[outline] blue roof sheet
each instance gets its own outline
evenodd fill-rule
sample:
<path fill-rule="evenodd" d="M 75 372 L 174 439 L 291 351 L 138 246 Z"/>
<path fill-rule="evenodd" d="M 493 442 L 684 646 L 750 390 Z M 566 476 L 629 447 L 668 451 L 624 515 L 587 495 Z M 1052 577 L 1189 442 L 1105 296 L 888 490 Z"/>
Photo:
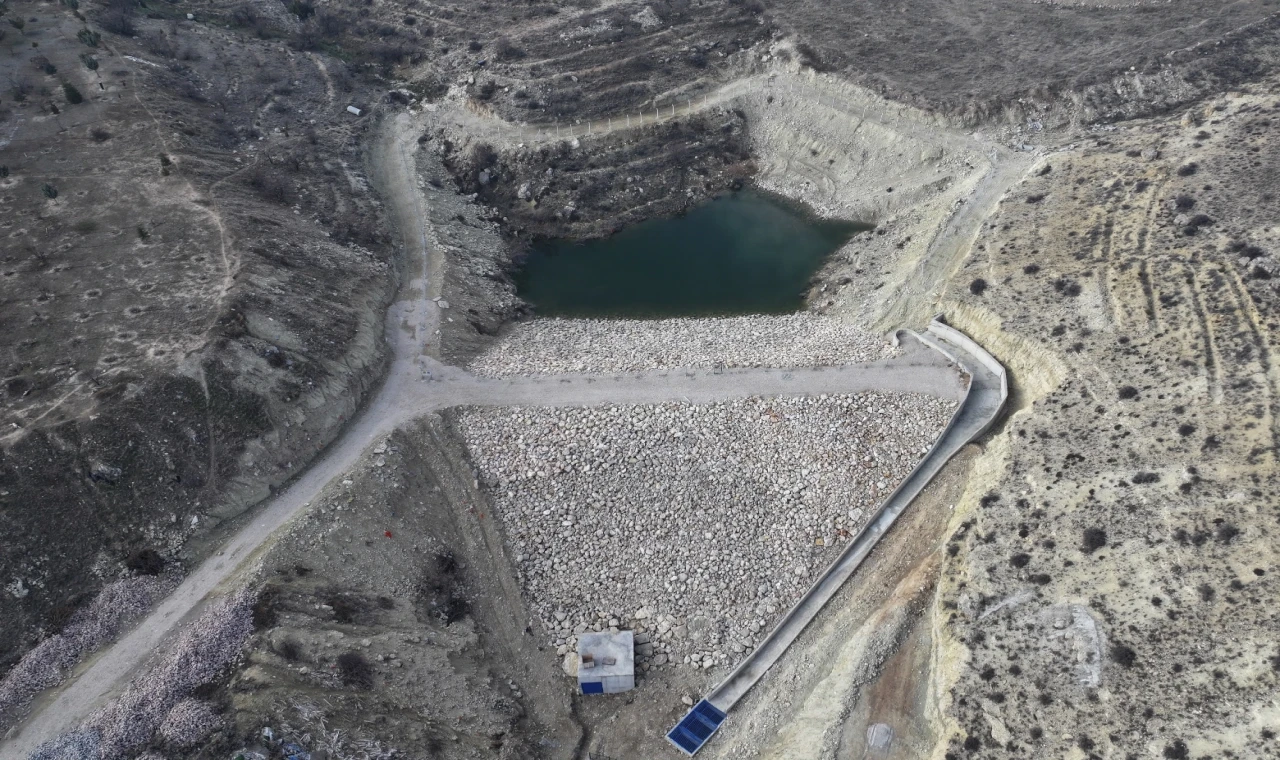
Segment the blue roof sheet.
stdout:
<path fill-rule="evenodd" d="M 681 751 L 691 756 L 697 753 L 724 721 L 726 714 L 704 699 L 698 702 L 674 728 L 666 735 L 668 740 Z"/>

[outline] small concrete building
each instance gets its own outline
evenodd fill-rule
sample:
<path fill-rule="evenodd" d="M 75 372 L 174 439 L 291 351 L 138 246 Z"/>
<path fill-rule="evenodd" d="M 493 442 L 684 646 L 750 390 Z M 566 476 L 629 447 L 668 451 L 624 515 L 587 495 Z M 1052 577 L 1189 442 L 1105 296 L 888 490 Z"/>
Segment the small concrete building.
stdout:
<path fill-rule="evenodd" d="M 627 630 L 616 633 L 586 633 L 578 636 L 578 683 L 582 694 L 605 694 L 623 692 L 634 688 L 634 636 L 632 631 Z"/>

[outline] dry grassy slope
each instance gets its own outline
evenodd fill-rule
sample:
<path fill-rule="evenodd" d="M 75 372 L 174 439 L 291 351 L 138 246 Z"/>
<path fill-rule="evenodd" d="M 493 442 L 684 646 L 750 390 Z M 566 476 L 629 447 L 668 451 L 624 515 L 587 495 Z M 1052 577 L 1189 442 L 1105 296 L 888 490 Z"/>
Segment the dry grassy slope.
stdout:
<path fill-rule="evenodd" d="M 870 12 L 852 1 L 803 0 L 770 4 L 768 16 L 782 31 L 810 45 L 809 62 L 846 73 L 855 81 L 897 99 L 967 118 L 975 124 L 1004 117 L 1018 123 L 1028 116 L 1057 122 L 1111 119 L 1160 110 L 1254 78 L 1275 65 L 1280 6 L 1273 0 L 1252 0 L 1225 5 L 1207 0 L 1133 4 L 1116 7 L 1003 0 L 955 3 L 932 0 L 908 0 L 882 12 Z"/>
<path fill-rule="evenodd" d="M 505 37 L 519 54 L 503 56 L 494 43 L 467 57 L 488 60 L 487 67 L 474 72 L 475 81 L 468 89 L 511 120 L 543 123 L 610 116 L 652 104 L 655 96 L 666 102 L 673 92 L 686 92 L 697 81 L 718 76 L 730 63 L 729 55 L 769 39 L 771 31 L 762 3 L 745 0 L 705 2 L 678 0 L 603 2 L 590 1 L 561 4 L 539 24 L 502 17 L 487 19 L 496 37 Z M 472 26 L 470 32 L 484 41 L 483 26 Z M 492 81 L 498 91 L 484 96 L 486 83 Z M 453 62 L 461 71 L 465 62 Z"/>
<path fill-rule="evenodd" d="M 571 757 L 578 737 L 569 715 L 568 689 L 552 653 L 540 653 L 532 637 L 520 635 L 528 618 L 517 597 L 508 596 L 503 584 L 515 582 L 509 564 L 483 547 L 483 504 L 453 468 L 462 466 L 439 441 L 443 424 L 437 419 L 412 425 L 373 446 L 343 481 L 336 481 L 264 556 L 265 596 L 247 655 L 215 693 L 228 719 L 220 732 L 183 757 L 222 758 L 258 740 L 262 725 L 272 726 L 279 736 L 303 740 L 309 750 L 327 749 L 336 757 L 354 756 L 361 741 L 376 741 L 409 757 Z M 352 652 L 369 666 L 366 675 L 340 667 L 338 657 Z M 339 730 L 343 750 L 330 737 Z"/>
<path fill-rule="evenodd" d="M 1050 169 L 1015 189 L 992 217 L 944 301 L 943 311 L 1009 365 L 1021 396 L 978 467 L 984 475 L 956 512 L 937 608 L 949 757 L 1054 755 L 1131 757 L 1274 756 L 1279 712 L 1273 700 L 1280 672 L 1273 601 L 1277 594 L 1276 378 L 1273 366 L 1280 296 L 1270 278 L 1278 259 L 1275 143 L 1280 134 L 1280 102 L 1272 81 L 1207 106 L 1195 119 L 1139 122 L 1096 133 L 1046 159 Z M 1065 368 L 1054 378 L 1035 373 L 1046 352 Z M 969 285 L 980 277 L 988 285 L 979 296 Z"/>
<path fill-rule="evenodd" d="M 11 2 L 12 14 L 29 20 L 3 40 L 5 82 L 29 91 L 22 103 L 5 96 L 0 163 L 10 168 L 3 183 L 3 266 L 4 440 L 0 460 L 0 608 L 4 622 L 0 663 L 19 654 L 54 606 L 74 604 L 131 551 L 148 546 L 173 554 L 192 534 L 191 518 L 201 516 L 200 529 L 242 511 L 302 467 L 355 408 L 381 367 L 381 313 L 395 280 L 383 234 L 372 229 L 381 212 L 363 184 L 357 127 L 341 113 L 319 59 L 196 22 L 151 20 L 137 17 L 134 40 L 105 33 L 95 48 L 76 37 L 87 25 L 66 8 Z M 79 90 L 84 102 L 71 103 L 61 81 Z M 32 62 L 44 55 L 57 71 L 50 75 Z M 94 56 L 98 69 L 87 67 L 80 56 Z M 46 184 L 58 189 L 54 200 L 41 191 Z"/>

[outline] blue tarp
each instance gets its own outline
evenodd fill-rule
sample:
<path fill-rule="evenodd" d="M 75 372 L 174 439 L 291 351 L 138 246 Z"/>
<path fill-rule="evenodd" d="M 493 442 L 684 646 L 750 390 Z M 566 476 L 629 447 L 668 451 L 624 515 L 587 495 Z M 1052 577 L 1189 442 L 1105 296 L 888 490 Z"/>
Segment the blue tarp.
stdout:
<path fill-rule="evenodd" d="M 698 702 L 674 728 L 667 735 L 667 739 L 684 753 L 691 756 L 696 754 L 723 722 L 727 715 L 704 699 Z"/>

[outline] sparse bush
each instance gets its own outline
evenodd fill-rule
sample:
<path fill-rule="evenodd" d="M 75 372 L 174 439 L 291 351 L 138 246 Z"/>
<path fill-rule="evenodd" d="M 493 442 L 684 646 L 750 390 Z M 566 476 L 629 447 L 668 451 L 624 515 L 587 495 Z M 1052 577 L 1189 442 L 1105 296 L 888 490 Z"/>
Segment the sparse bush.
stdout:
<path fill-rule="evenodd" d="M 306 0 L 296 0 L 288 6 L 288 10 L 304 22 L 314 16 L 316 11 L 314 5 Z"/>
<path fill-rule="evenodd" d="M 137 5 L 136 0 L 108 0 L 106 11 L 100 16 L 98 20 L 101 27 L 109 32 L 123 36 L 133 36 L 138 31 L 133 19 Z"/>
<path fill-rule="evenodd" d="M 1107 543 L 1107 535 L 1104 529 L 1095 527 L 1084 529 L 1081 551 L 1086 554 L 1090 554 L 1099 549 L 1103 548 Z"/>
<path fill-rule="evenodd" d="M 799 55 L 799 59 L 801 64 L 812 69 L 817 72 L 825 72 L 829 71 L 833 68 L 827 64 L 813 47 L 807 43 L 800 43 L 796 45 L 796 50 Z"/>
<path fill-rule="evenodd" d="M 374 675 L 372 666 L 361 652 L 353 650 L 339 655 L 337 662 L 340 680 L 346 685 L 358 689 L 367 690 L 372 688 Z"/>
<path fill-rule="evenodd" d="M 80 234 L 90 234 L 98 229 L 99 225 L 96 221 L 88 219 L 84 220 L 81 220 L 72 225 L 73 230 Z"/>
<path fill-rule="evenodd" d="M 339 37 L 345 29 L 345 22 L 341 16 L 333 13 L 321 12 L 316 16 L 316 22 L 319 32 L 325 36 L 332 38 Z"/>
<path fill-rule="evenodd" d="M 1179 739 L 1166 746 L 1163 751 L 1163 757 L 1169 760 L 1187 760 L 1189 757 L 1189 750 L 1185 742 Z"/>
<path fill-rule="evenodd" d="M 112 133 L 105 129 L 100 127 L 95 127 L 90 130 L 90 137 L 96 142 L 101 143 L 107 141 L 112 137 Z"/>
<path fill-rule="evenodd" d="M 477 143 L 472 147 L 471 154 L 471 161 L 474 167 L 478 170 L 486 169 L 496 164 L 498 159 L 498 154 L 491 144 L 485 143 Z"/>
<path fill-rule="evenodd" d="M 1176 197 L 1174 201 L 1175 208 L 1180 211 L 1185 211 L 1189 210 L 1195 206 L 1196 200 L 1190 196 L 1184 194 Z"/>
<path fill-rule="evenodd" d="M 1034 204 L 1038 203 L 1043 200 L 1047 195 L 1043 193 L 1037 193 L 1035 194 L 1031 194 L 1026 197 L 1025 202 L 1029 204 Z"/>
<path fill-rule="evenodd" d="M 435 559 L 436 569 L 442 574 L 450 576 L 456 576 L 460 571 L 460 567 L 453 553 L 449 551 L 445 551 L 436 555 Z"/>
<path fill-rule="evenodd" d="M 1160 475 L 1152 472 L 1139 472 L 1134 475 L 1132 480 L 1134 484 L 1142 485 L 1154 483 L 1160 481 Z"/>
<path fill-rule="evenodd" d="M 42 185 L 41 190 L 42 194 L 47 198 L 51 200 L 58 198 L 58 191 L 56 187 L 51 184 L 46 183 Z"/>
<path fill-rule="evenodd" d="M 1178 168 L 1176 174 L 1181 177 L 1193 176 L 1198 170 L 1198 164 L 1195 162 L 1191 162 Z"/>
<path fill-rule="evenodd" d="M 1057 278 L 1051 283 L 1055 291 L 1062 295 L 1069 297 L 1076 297 L 1080 295 L 1082 291 L 1082 287 L 1076 282 L 1068 278 Z"/>
<path fill-rule="evenodd" d="M 270 170 L 262 165 L 247 174 L 247 181 L 248 185 L 258 191 L 263 198 L 277 203 L 286 204 L 292 199 L 292 188 L 288 180 L 278 172 Z"/>
<path fill-rule="evenodd" d="M 86 28 L 81 30 L 77 34 L 77 39 L 88 47 L 98 47 L 100 40 L 100 34 Z"/>
<path fill-rule="evenodd" d="M 1122 400 L 1132 400 L 1138 398 L 1139 392 L 1137 388 L 1131 385 L 1127 385 L 1120 388 L 1118 392 L 1118 397 Z"/>
<path fill-rule="evenodd" d="M 482 50 L 483 46 L 478 40 L 473 39 L 468 42 L 468 52 L 476 53 Z"/>
<path fill-rule="evenodd" d="M 1030 563 L 1030 555 L 1026 553 L 1016 553 L 1010 557 L 1010 563 L 1013 567 L 1021 569 Z"/>
<path fill-rule="evenodd" d="M 1110 653 L 1110 657 L 1114 662 L 1126 668 L 1133 667 L 1137 660 L 1136 652 L 1131 648 L 1124 644 L 1116 643 L 1111 648 Z"/>
<path fill-rule="evenodd" d="M 150 232 L 142 225 L 137 225 L 136 230 L 137 235 L 140 241 L 145 242 L 150 236 Z"/>
<path fill-rule="evenodd" d="M 987 282 L 982 278 L 977 278 L 972 281 L 969 286 L 969 289 L 972 294 L 979 296 L 983 295 L 988 286 Z"/>
<path fill-rule="evenodd" d="M 82 62 L 89 71 L 96 71 L 99 67 L 99 63 L 95 57 L 86 53 L 87 54 L 81 54 L 80 58 Z"/>
<path fill-rule="evenodd" d="M 524 51 L 515 46 L 509 38 L 504 36 L 497 39 L 493 44 L 493 54 L 498 60 L 507 61 L 524 57 Z"/>
<path fill-rule="evenodd" d="M 354 623 L 365 608 L 363 601 L 349 594 L 345 594 L 332 590 L 323 595 L 324 602 L 332 608 L 335 621 L 346 624 Z"/>
<path fill-rule="evenodd" d="M 257 20 L 257 14 L 253 5 L 249 3 L 243 3 L 235 8 L 230 15 L 230 19 L 233 26 L 239 27 L 243 28 L 253 26 Z"/>
<path fill-rule="evenodd" d="M 252 624 L 255 630 L 262 630 L 274 625 L 277 619 L 277 607 L 280 595 L 277 587 L 268 585 L 260 590 L 253 602 L 251 613 Z"/>
<path fill-rule="evenodd" d="M 288 661 L 298 661 L 301 657 L 301 646 L 294 638 L 285 638 L 276 645 L 274 649 L 275 653 L 282 658 Z"/>
<path fill-rule="evenodd" d="M 153 549 L 147 548 L 133 553 L 126 559 L 125 564 L 128 569 L 138 575 L 156 576 L 162 572 L 165 566 L 165 561 L 161 555 Z"/>
<path fill-rule="evenodd" d="M 31 59 L 31 64 L 46 74 L 51 75 L 57 72 L 56 66 L 46 57 L 42 55 L 37 55 Z"/>

